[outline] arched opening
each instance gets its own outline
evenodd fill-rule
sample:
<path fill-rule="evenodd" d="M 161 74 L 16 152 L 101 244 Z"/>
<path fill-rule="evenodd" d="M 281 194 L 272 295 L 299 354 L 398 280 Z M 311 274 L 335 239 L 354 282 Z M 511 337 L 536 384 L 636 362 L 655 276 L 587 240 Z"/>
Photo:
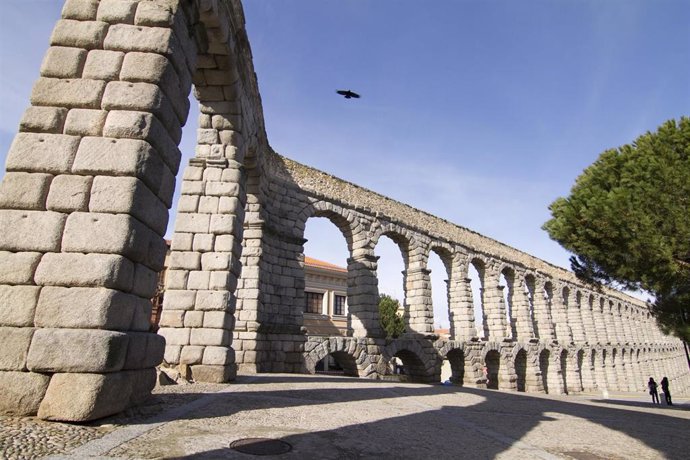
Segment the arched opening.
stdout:
<path fill-rule="evenodd" d="M 549 367 L 550 361 L 550 350 L 545 349 L 540 352 L 539 357 L 539 369 L 540 367 L 542 385 L 545 393 L 549 393 L 548 378 Z"/>
<path fill-rule="evenodd" d="M 447 251 L 441 248 L 433 248 L 429 255 L 427 267 L 430 271 L 431 293 L 433 307 L 434 323 L 434 328 L 437 333 L 442 336 L 448 336 L 450 331 L 449 310 L 449 282 L 451 275 L 451 256 Z"/>
<path fill-rule="evenodd" d="M 487 382 L 486 384 L 488 389 L 499 389 L 500 356 L 499 352 L 495 350 L 490 350 L 486 355 L 485 361 L 487 370 Z"/>
<path fill-rule="evenodd" d="M 608 307 L 606 311 L 606 317 L 608 322 L 607 325 L 607 331 L 609 335 L 609 343 L 615 344 L 619 342 L 615 322 L 615 305 L 613 301 L 608 301 Z"/>
<path fill-rule="evenodd" d="M 573 339 L 576 342 L 585 342 L 585 334 L 583 317 L 582 312 L 582 294 L 580 291 L 576 291 L 575 299 L 575 303 L 574 318 L 573 324 L 577 325 Z"/>
<path fill-rule="evenodd" d="M 525 277 L 525 292 L 528 302 L 529 315 L 529 319 L 532 325 L 533 331 L 533 337 L 540 337 L 540 332 L 538 326 L 538 321 L 536 320 L 535 309 L 535 303 L 536 281 L 534 276 L 528 273 Z"/>
<path fill-rule="evenodd" d="M 405 349 L 397 352 L 393 357 L 391 361 L 394 373 L 398 376 L 401 381 L 416 383 L 431 383 L 431 377 L 428 372 L 424 363 L 414 352 Z"/>
<path fill-rule="evenodd" d="M 399 314 L 406 317 L 406 325 L 409 324 L 407 316 L 408 312 L 405 311 L 406 302 L 405 295 L 405 272 L 408 260 L 408 243 L 402 236 L 394 234 L 387 234 L 380 237 L 375 247 L 375 254 L 378 258 L 376 274 L 378 286 L 378 291 L 379 295 L 387 294 L 399 302 L 400 306 Z"/>
<path fill-rule="evenodd" d="M 526 384 L 527 362 L 527 353 L 524 349 L 520 349 L 516 355 L 514 366 L 517 377 L 516 383 L 517 387 L 517 391 L 522 392 L 526 392 Z"/>
<path fill-rule="evenodd" d="M 499 279 L 499 285 L 502 290 L 505 312 L 504 310 L 506 325 L 505 337 L 510 338 L 517 339 L 517 334 L 515 316 L 513 308 L 515 274 L 513 270 L 506 266 L 501 272 Z"/>
<path fill-rule="evenodd" d="M 560 367 L 563 384 L 563 390 L 565 394 L 568 394 L 568 353 L 565 349 L 561 351 L 560 358 Z"/>
<path fill-rule="evenodd" d="M 465 355 L 463 349 L 454 349 L 447 353 L 446 360 L 449 362 L 451 370 L 451 375 L 449 379 L 451 382 L 457 385 L 463 385 L 465 372 Z"/>
<path fill-rule="evenodd" d="M 348 303 L 347 303 L 349 243 L 346 235 L 349 235 L 349 223 L 339 215 L 317 215 L 306 221 L 304 234 L 306 241 L 303 254 L 304 279 L 303 308 L 303 322 L 307 335 L 324 336 L 341 336 L 352 335 L 348 328 Z"/>
<path fill-rule="evenodd" d="M 560 301 L 562 306 L 557 308 L 557 315 L 556 334 L 560 344 L 566 344 L 572 342 L 572 330 L 570 326 L 571 322 L 569 316 L 573 313 L 569 312 L 571 307 L 570 302 L 570 290 L 567 286 L 562 288 L 560 293 L 561 297 Z"/>
<path fill-rule="evenodd" d="M 476 336 L 482 339 L 487 339 L 489 335 L 487 319 L 483 302 L 484 277 L 485 269 L 484 263 L 479 259 L 473 259 L 468 268 L 468 278 L 470 282 L 475 323 L 476 332 Z"/>
<path fill-rule="evenodd" d="M 618 374 L 619 370 L 621 370 L 617 367 L 618 361 L 618 350 L 614 348 L 606 355 L 606 367 L 607 383 L 611 389 L 619 390 L 620 378 Z"/>
<path fill-rule="evenodd" d="M 321 359 L 315 366 L 315 372 L 317 373 L 331 375 L 340 375 L 358 377 L 359 375 L 355 359 L 350 355 L 342 351 L 338 351 L 330 354 Z"/>
<path fill-rule="evenodd" d="M 585 354 L 584 350 L 579 350 L 577 353 L 576 357 L 576 361 L 578 372 L 579 384 L 581 389 L 584 388 L 584 385 L 582 377 L 584 364 L 584 360 Z"/>
<path fill-rule="evenodd" d="M 627 390 L 627 383 L 628 376 L 627 372 L 628 368 L 628 364 L 626 361 L 626 349 L 622 347 L 617 366 L 619 374 L 619 385 L 622 387 L 621 390 Z"/>
<path fill-rule="evenodd" d="M 587 311 L 586 338 L 588 343 L 592 345 L 598 343 L 598 335 L 596 329 L 596 319 L 594 301 L 594 296 L 590 294 L 587 301 Z"/>
<path fill-rule="evenodd" d="M 609 333 L 608 328 L 608 317 L 606 313 L 605 305 L 606 303 L 604 298 L 600 296 L 599 300 L 598 317 L 598 335 L 599 343 L 606 344 L 611 342 Z"/>
<path fill-rule="evenodd" d="M 548 318 L 550 318 L 550 322 L 549 326 L 551 330 L 552 334 L 555 334 L 555 319 L 553 313 L 553 285 L 550 281 L 544 282 L 544 288 L 543 292 L 545 307 L 548 313 Z"/>
<path fill-rule="evenodd" d="M 594 387 L 601 387 L 601 374 L 598 368 L 596 358 L 597 358 L 596 351 L 592 348 L 590 358 L 590 366 L 592 370 L 593 383 Z"/>

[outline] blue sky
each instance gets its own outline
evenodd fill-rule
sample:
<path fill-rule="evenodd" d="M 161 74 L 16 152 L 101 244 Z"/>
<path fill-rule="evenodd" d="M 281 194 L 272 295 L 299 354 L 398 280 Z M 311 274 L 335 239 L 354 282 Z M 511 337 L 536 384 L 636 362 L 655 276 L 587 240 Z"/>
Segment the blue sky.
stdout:
<path fill-rule="evenodd" d="M 279 153 L 435 214 L 566 268 L 568 255 L 539 228 L 549 216 L 547 206 L 558 196 L 566 195 L 578 174 L 605 149 L 633 141 L 637 135 L 690 112 L 690 2 L 680 0 L 616 1 L 419 1 L 247 0 L 244 9 L 264 106 L 269 142 Z M 61 5 L 57 1 L 3 0 L 3 14 L 0 18 L 0 153 L 3 161 L 28 98 Z M 334 226 L 309 221 L 307 249 L 311 255 L 341 264 L 347 256 Z M 399 292 L 401 259 L 393 246 L 381 251 L 381 291 Z M 440 262 L 431 265 L 436 310 L 444 305 Z M 196 116 L 192 115 L 181 147 L 186 157 L 193 153 Z M 359 100 L 344 100 L 333 92 L 340 88 L 351 88 L 364 96 Z"/>

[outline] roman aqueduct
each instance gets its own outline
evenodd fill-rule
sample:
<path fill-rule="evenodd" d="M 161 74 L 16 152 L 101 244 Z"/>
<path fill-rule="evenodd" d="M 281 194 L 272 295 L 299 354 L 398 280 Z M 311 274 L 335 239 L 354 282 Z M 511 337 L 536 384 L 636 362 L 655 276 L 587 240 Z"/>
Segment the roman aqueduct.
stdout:
<path fill-rule="evenodd" d="M 677 394 L 690 389 L 688 366 L 680 340 L 661 334 L 644 303 L 615 291 L 598 291 L 581 283 L 571 273 L 474 232 L 280 156 L 270 150 L 263 123 L 262 108 L 239 0 L 67 0 L 53 34 L 27 109 L 7 158 L 7 172 L 0 187 L 0 412 L 37 415 L 43 419 L 85 421 L 116 413 L 148 396 L 156 381 L 156 365 L 185 366 L 197 381 L 226 382 L 241 372 L 313 372 L 316 362 L 331 354 L 350 375 L 385 379 L 392 357 L 400 358 L 411 381 L 438 382 L 442 360 L 449 359 L 457 384 L 521 391 L 560 393 L 587 390 L 643 390 L 647 376 L 668 376 Z M 305 222 L 316 216 L 329 218 L 341 231 L 349 246 L 348 275 L 349 333 L 348 337 L 307 337 L 303 327 Z M 404 257 L 406 335 L 398 339 L 384 339 L 377 314 L 376 242 L 383 234 L 397 242 Z M 150 332 L 151 299 L 166 255 L 164 236 L 181 156 L 177 146 L 189 111 L 188 95 L 192 89 L 200 105 L 198 140 L 195 157 L 185 167 L 169 263 L 159 334 Z M 432 251 L 440 255 L 447 272 L 451 340 L 435 337 L 427 260 Z M 473 265 L 482 276 L 483 324 L 475 324 L 468 270 Z"/>

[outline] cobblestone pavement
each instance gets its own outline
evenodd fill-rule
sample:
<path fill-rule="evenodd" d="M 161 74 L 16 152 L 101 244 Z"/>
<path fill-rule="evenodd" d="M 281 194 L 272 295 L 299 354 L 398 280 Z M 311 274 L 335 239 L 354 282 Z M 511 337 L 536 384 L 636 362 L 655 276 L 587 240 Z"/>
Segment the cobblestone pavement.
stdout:
<path fill-rule="evenodd" d="M 327 376 L 271 375 L 241 376 L 235 384 L 225 385 L 204 384 L 157 387 L 154 395 L 147 404 L 123 414 L 87 424 L 67 424 L 43 422 L 30 418 L 0 417 L 0 450 L 5 458 L 37 458 L 50 455 L 54 458 L 178 458 L 201 459 L 231 458 L 246 459 L 255 457 L 232 450 L 229 443 L 246 438 L 278 438 L 292 445 L 291 451 L 278 457 L 287 459 L 410 458 L 473 458 L 568 458 L 576 460 L 686 458 L 690 445 L 690 400 L 677 398 L 675 407 L 651 406 L 646 394 L 614 393 L 604 400 L 601 395 L 550 396 L 455 387 L 406 384 Z"/>

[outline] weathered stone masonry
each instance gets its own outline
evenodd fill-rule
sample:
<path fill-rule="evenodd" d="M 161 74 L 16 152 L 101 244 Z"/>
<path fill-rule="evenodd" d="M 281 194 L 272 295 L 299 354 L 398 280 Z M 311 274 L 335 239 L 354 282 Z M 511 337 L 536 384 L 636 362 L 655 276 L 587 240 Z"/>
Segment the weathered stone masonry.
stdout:
<path fill-rule="evenodd" d="M 265 166 L 271 182 L 264 200 L 263 239 L 272 256 L 270 267 L 283 266 L 279 282 L 297 288 L 284 290 L 271 311 L 282 311 L 299 327 L 301 317 L 303 272 L 294 266 L 303 256 L 303 235 L 307 219 L 317 216 L 329 218 L 342 232 L 352 256 L 348 262 L 348 301 L 350 313 L 350 338 L 309 337 L 304 347 L 303 371 L 313 371 L 314 365 L 327 354 L 336 354 L 344 369 L 357 369 L 353 374 L 383 379 L 390 371 L 389 360 L 395 355 L 403 360 L 409 379 L 437 383 L 443 358 L 451 362 L 456 383 L 514 390 L 559 393 L 596 389 L 643 390 L 648 376 L 668 375 L 678 392 L 687 391 L 690 382 L 681 341 L 661 334 L 643 302 L 612 290 L 598 291 L 584 285 L 570 272 L 461 227 L 270 152 Z M 376 243 L 385 234 L 399 244 L 405 264 L 405 308 L 408 333 L 401 340 L 383 341 L 377 314 Z M 444 264 L 448 278 L 449 319 L 451 323 L 451 341 L 433 336 L 433 314 L 427 261 L 431 251 L 437 252 Z M 291 370 L 283 361 L 291 355 L 277 354 L 267 351 L 238 360 L 239 366 L 262 371 Z M 472 264 L 480 274 L 484 337 L 477 335 L 468 271 Z M 282 350 L 301 350 L 302 337 L 271 335 L 264 346 L 279 349 L 273 343 L 283 341 Z M 274 284 L 275 274 L 260 271 L 260 276 Z M 507 285 L 499 284 L 503 274 Z"/>
<path fill-rule="evenodd" d="M 146 397 L 155 383 L 155 365 L 177 366 L 198 381 L 230 381 L 238 369 L 247 372 L 313 372 L 317 361 L 331 353 L 350 374 L 385 379 L 394 356 L 402 360 L 409 379 L 437 382 L 442 359 L 449 359 L 456 383 L 504 389 L 557 392 L 599 388 L 638 390 L 649 375 L 667 375 L 678 393 L 690 384 L 679 341 L 659 333 L 644 304 L 614 291 L 594 292 L 577 281 L 571 273 L 463 228 L 272 153 L 265 136 L 260 99 L 240 3 L 236 0 L 68 0 L 55 28 L 26 112 L 7 158 L 7 170 L 0 191 L 0 413 L 37 414 L 44 419 L 84 421 L 115 413 Z M 305 221 L 314 216 L 328 217 L 344 234 L 350 253 L 348 269 L 349 337 L 307 337 L 303 328 L 304 284 L 303 255 Z M 376 243 L 385 234 L 400 246 L 405 263 L 405 309 L 408 334 L 394 341 L 383 340 L 377 312 Z M 196 153 L 184 172 L 159 333 L 149 333 L 150 300 L 166 254 L 163 240 L 180 160 L 178 145 L 189 110 L 188 95 L 193 87 L 200 110 Z M 447 270 L 451 341 L 435 338 L 427 258 L 432 250 L 441 256 Z M 482 277 L 483 337 L 477 336 L 468 277 L 470 264 Z"/>
<path fill-rule="evenodd" d="M 0 343 L 4 344 L 0 362 L 1 412 L 35 414 L 47 419 L 88 420 L 117 412 L 147 396 L 155 382 L 155 368 L 163 358 L 166 337 L 171 361 L 182 354 L 178 343 L 193 345 L 184 355 L 200 354 L 201 360 L 194 373 L 209 380 L 231 378 L 234 364 L 230 331 L 233 324 L 234 292 L 239 263 L 246 169 L 241 169 L 266 145 L 259 98 L 239 2 L 198 1 L 68 0 L 56 25 L 27 109 L 7 158 L 7 172 L 0 189 Z M 158 335 L 149 333 L 150 300 L 167 251 L 163 240 L 181 155 L 177 147 L 189 110 L 188 96 L 192 87 L 201 107 L 196 160 L 186 171 L 178 228 L 192 239 L 176 238 L 169 280 L 165 328 Z M 186 337 L 175 328 L 175 309 L 187 314 L 186 325 L 199 327 Z"/>

